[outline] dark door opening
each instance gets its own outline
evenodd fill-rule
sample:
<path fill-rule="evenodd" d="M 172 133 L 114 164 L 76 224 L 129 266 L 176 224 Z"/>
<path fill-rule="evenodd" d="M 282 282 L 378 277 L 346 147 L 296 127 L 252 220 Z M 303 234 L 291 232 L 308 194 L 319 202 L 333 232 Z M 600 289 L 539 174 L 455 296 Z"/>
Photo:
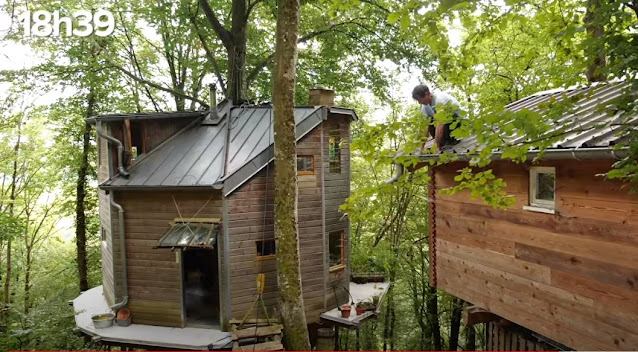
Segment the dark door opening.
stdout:
<path fill-rule="evenodd" d="M 182 251 L 183 287 L 185 321 L 187 326 L 200 326 L 204 327 L 219 326 L 219 319 L 220 315 L 219 308 L 219 278 L 217 249 L 197 249 L 189 248 Z"/>

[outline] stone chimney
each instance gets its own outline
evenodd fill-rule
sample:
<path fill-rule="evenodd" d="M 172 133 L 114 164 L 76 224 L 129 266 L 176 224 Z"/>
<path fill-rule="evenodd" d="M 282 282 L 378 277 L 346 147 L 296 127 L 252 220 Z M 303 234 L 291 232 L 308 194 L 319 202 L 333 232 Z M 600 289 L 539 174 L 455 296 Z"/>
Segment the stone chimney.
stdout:
<path fill-rule="evenodd" d="M 309 105 L 316 106 L 321 105 L 330 106 L 334 106 L 334 100 L 335 94 L 333 90 L 321 87 L 316 87 L 309 90 Z"/>

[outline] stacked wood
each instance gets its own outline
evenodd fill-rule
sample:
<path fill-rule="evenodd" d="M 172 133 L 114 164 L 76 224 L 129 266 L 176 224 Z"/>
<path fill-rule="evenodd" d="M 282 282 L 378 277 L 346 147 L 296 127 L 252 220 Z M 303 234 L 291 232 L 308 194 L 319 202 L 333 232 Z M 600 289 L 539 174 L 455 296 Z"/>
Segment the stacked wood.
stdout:
<path fill-rule="evenodd" d="M 277 319 L 255 319 L 251 318 L 244 321 L 242 325 L 242 319 L 234 319 L 230 320 L 233 344 L 233 351 L 283 351 L 283 346 L 281 342 L 282 336 L 282 325 L 277 323 Z"/>

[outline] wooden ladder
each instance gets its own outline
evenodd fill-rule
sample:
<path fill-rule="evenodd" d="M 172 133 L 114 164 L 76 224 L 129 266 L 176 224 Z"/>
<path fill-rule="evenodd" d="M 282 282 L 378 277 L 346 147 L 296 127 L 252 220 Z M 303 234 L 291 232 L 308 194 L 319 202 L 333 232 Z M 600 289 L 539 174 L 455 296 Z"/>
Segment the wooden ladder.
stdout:
<path fill-rule="evenodd" d="M 233 351 L 283 351 L 283 346 L 281 342 L 283 325 L 277 324 L 276 320 L 270 318 L 270 322 L 266 319 L 246 319 L 242 324 L 242 320 L 237 319 L 230 320 L 233 343 Z M 248 344 L 243 343 L 242 340 L 249 340 Z"/>

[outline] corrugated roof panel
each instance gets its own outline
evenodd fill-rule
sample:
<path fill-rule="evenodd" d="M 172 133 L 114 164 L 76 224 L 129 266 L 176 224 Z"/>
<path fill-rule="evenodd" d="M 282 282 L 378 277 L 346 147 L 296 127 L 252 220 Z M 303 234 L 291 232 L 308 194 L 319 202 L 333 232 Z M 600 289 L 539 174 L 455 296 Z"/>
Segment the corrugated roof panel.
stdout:
<path fill-rule="evenodd" d="M 507 106 L 507 110 L 516 111 L 526 109 L 538 111 L 542 110 L 538 105 L 549 102 L 553 97 L 558 101 L 564 100 L 564 95 L 572 97 L 578 94 L 583 95 L 574 105 L 572 111 L 558 118 L 555 123 L 556 127 L 550 130 L 549 134 L 559 131 L 568 126 L 576 129 L 567 134 L 551 147 L 556 149 L 565 148 L 580 148 L 607 147 L 615 144 L 626 137 L 617 135 L 618 128 L 610 125 L 619 118 L 619 115 L 611 116 L 604 110 L 600 110 L 600 106 L 608 106 L 615 99 L 623 95 L 630 83 L 622 82 L 614 82 L 558 92 L 550 92 L 546 94 L 539 94 L 524 98 Z M 456 144 L 443 147 L 443 152 L 454 153 L 467 153 L 478 147 L 477 137 L 469 137 Z M 526 136 L 510 139 L 511 144 L 525 142 Z M 429 140 L 425 147 L 431 147 L 435 141 Z M 632 116 L 629 120 L 636 121 L 638 117 Z"/>

